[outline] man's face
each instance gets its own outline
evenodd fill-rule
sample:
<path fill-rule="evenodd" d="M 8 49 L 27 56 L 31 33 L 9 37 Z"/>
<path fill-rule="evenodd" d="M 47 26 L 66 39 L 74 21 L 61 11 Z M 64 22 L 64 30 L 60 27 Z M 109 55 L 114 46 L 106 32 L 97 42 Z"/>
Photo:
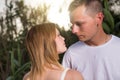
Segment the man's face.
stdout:
<path fill-rule="evenodd" d="M 70 18 L 72 25 L 72 32 L 77 35 L 80 41 L 87 41 L 91 39 L 97 34 L 98 30 L 96 19 L 96 16 L 90 16 L 86 11 L 86 10 L 85 6 L 81 6 L 79 7 L 74 10 L 73 11 L 70 16 Z"/>

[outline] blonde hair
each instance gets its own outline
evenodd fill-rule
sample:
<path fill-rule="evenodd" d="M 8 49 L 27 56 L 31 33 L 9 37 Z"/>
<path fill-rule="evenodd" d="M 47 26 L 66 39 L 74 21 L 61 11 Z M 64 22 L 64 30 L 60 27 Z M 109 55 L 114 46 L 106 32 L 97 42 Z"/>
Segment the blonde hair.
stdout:
<path fill-rule="evenodd" d="M 45 70 L 45 66 L 46 67 L 52 68 L 51 64 L 53 64 L 59 67 L 61 67 L 61 66 L 58 61 L 59 57 L 57 52 L 55 40 L 56 34 L 56 27 L 57 27 L 59 26 L 53 23 L 42 23 L 44 24 L 37 25 L 32 27 L 29 31 L 26 37 L 26 46 L 28 50 L 30 56 L 31 62 L 31 79 L 34 80 L 36 76 L 36 74 L 42 75 Z"/>
<path fill-rule="evenodd" d="M 78 7 L 84 5 L 86 7 L 86 11 L 92 13 L 96 13 L 104 11 L 103 10 L 102 4 L 100 0 L 72 0 L 74 1 L 70 4 L 69 9 L 71 15 L 71 12 L 77 8 Z"/>

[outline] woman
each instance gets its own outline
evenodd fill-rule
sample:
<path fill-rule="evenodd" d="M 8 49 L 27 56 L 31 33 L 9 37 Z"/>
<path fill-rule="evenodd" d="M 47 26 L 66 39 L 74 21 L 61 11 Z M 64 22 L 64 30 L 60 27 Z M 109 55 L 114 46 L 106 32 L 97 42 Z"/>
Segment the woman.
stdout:
<path fill-rule="evenodd" d="M 60 34 L 57 28 L 59 26 L 53 23 L 42 23 L 44 24 L 37 25 L 31 28 L 28 33 L 26 37 L 26 46 L 28 50 L 30 56 L 31 62 L 31 70 L 24 76 L 23 80 L 82 80 L 82 78 L 81 74 L 77 71 L 71 70 L 72 69 L 67 69 L 63 68 L 61 64 L 58 61 L 59 57 L 58 54 L 65 52 L 67 48 L 66 48 L 65 44 L 64 39 Z"/>

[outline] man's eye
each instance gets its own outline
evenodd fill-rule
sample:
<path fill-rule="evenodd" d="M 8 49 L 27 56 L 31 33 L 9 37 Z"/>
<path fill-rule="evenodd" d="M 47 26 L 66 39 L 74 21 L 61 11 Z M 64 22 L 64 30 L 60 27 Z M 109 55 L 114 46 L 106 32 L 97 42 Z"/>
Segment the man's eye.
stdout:
<path fill-rule="evenodd" d="M 80 27 L 81 25 L 81 23 L 77 22 L 76 21 L 76 25 Z"/>

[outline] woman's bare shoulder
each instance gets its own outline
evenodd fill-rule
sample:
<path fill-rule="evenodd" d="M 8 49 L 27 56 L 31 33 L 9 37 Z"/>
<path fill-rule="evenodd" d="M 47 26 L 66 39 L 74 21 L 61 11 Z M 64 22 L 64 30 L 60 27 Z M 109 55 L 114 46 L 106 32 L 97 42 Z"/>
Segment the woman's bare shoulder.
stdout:
<path fill-rule="evenodd" d="M 82 74 L 79 72 L 75 70 L 69 69 L 66 76 L 66 80 L 70 80 L 68 79 L 73 80 L 84 80 Z"/>
<path fill-rule="evenodd" d="M 30 80 L 29 77 L 29 72 L 25 74 L 23 78 L 23 80 Z"/>

